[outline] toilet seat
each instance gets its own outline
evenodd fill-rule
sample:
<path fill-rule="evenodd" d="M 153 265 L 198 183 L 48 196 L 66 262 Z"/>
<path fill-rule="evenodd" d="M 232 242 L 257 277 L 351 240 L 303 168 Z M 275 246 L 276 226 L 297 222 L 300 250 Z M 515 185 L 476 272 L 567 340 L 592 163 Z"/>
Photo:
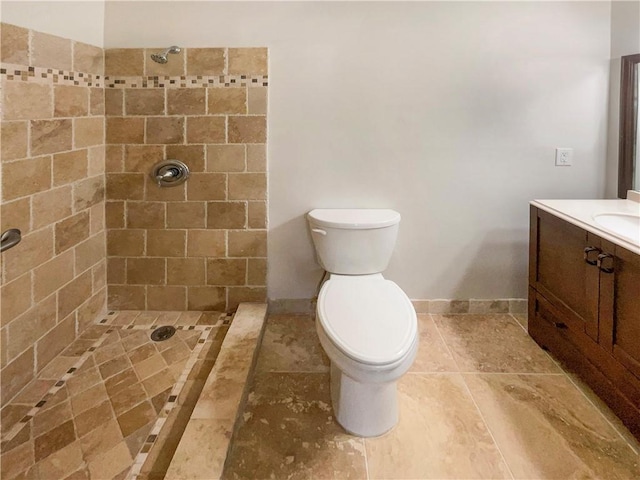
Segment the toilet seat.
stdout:
<path fill-rule="evenodd" d="M 414 308 L 407 296 L 394 282 L 387 280 L 380 274 L 351 276 L 332 275 L 322 288 L 318 300 L 317 309 L 318 319 L 329 340 L 348 357 L 360 363 L 379 366 L 393 364 L 400 361 L 409 353 L 414 345 L 417 333 L 417 321 Z"/>

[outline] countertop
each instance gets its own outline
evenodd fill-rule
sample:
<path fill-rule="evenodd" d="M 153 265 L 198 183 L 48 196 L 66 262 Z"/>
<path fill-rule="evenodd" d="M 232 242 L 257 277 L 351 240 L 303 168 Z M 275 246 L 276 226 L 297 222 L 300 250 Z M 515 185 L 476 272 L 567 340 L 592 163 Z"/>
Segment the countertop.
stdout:
<path fill-rule="evenodd" d="M 640 242 L 636 243 L 630 239 L 619 235 L 600 226 L 594 219 L 594 215 L 604 213 L 623 213 L 635 215 L 640 215 L 640 200 L 640 195 L 629 195 L 634 199 L 596 200 L 535 200 L 530 202 L 531 205 L 554 215 L 603 238 L 632 252 L 640 255 Z"/>

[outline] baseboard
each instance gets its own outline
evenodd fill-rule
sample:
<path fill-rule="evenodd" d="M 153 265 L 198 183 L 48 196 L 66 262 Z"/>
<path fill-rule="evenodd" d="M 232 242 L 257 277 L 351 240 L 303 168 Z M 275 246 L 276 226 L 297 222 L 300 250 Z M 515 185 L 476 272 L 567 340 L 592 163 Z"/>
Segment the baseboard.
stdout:
<path fill-rule="evenodd" d="M 511 298 L 507 299 L 476 299 L 460 300 L 444 299 L 422 300 L 411 300 L 417 313 L 450 314 L 486 314 L 499 313 L 526 314 L 527 310 L 527 299 L 517 298 Z M 315 311 L 315 299 L 269 299 L 269 314 L 313 314 Z"/>

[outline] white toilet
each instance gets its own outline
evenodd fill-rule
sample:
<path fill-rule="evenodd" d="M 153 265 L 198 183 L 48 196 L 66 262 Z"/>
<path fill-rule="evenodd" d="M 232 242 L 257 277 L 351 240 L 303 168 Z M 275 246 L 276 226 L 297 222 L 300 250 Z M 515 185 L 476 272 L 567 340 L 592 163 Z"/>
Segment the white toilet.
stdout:
<path fill-rule="evenodd" d="M 321 343 L 331 362 L 331 391 L 333 408 L 338 422 L 350 433 L 364 437 L 378 436 L 391 429 L 398 422 L 397 391 L 396 382 L 410 368 L 418 349 L 418 334 L 416 313 L 408 297 L 394 282 L 384 279 L 381 273 L 386 269 L 396 241 L 400 214 L 390 209 L 315 209 L 307 214 L 319 263 L 330 275 L 320 290 L 317 306 L 316 329 Z"/>

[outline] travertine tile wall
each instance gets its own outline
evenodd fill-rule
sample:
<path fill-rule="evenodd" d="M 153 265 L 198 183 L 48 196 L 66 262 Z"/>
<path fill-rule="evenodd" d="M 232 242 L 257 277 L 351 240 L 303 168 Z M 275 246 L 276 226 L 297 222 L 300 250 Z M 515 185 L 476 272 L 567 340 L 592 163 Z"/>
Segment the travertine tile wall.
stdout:
<path fill-rule="evenodd" d="M 266 176 L 267 49 L 189 48 L 162 65 L 147 60 L 154 49 L 109 50 L 1 23 L 2 132 L 0 229 L 20 228 L 24 238 L 19 246 L 2 254 L 0 297 L 0 346 L 2 405 L 17 393 L 104 310 L 106 300 L 113 309 L 232 310 L 241 302 L 266 300 L 267 187 Z M 167 157 L 185 161 L 194 173 L 181 187 L 160 189 L 148 177 L 152 164 Z"/>
<path fill-rule="evenodd" d="M 164 49 L 109 49 L 105 51 L 106 123 L 106 205 L 109 299 L 109 307 L 116 309 L 182 310 L 233 310 L 239 302 L 266 301 L 267 184 L 266 163 L 267 65 L 267 48 L 188 48 L 169 56 L 168 63 L 161 65 L 150 60 L 150 54 Z M 159 188 L 150 176 L 153 164 L 171 157 L 186 162 L 192 173 L 187 182 L 177 187 Z"/>
<path fill-rule="evenodd" d="M 103 49 L 96 47 L 2 23 L 1 34 L 2 123 L 1 128 L 1 195 L 0 218 L 1 230 L 20 228 L 24 238 L 18 246 L 2 254 L 1 309 L 1 400 L 3 405 L 18 392 L 86 327 L 104 310 L 106 298 L 106 275 L 104 191 L 104 90 L 101 84 L 103 72 Z"/>

